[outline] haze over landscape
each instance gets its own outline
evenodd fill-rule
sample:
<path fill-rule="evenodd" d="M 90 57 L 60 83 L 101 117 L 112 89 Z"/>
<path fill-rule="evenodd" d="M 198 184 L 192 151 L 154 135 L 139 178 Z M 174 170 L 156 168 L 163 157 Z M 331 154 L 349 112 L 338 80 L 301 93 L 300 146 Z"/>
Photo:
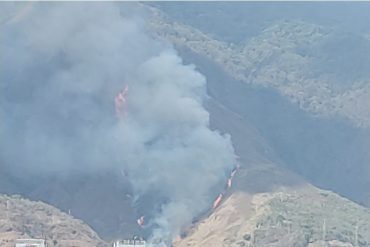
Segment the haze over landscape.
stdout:
<path fill-rule="evenodd" d="M 9 2 L 0 4 L 0 206 L 0 246 L 13 246 L 15 238 L 45 238 L 51 246 L 108 246 L 116 239 L 130 238 L 135 235 L 144 238 L 149 246 L 333 246 L 370 246 L 370 155 L 368 151 L 370 147 L 370 4 L 365 2 L 157 2 L 134 3 L 114 2 L 109 3 Z"/>

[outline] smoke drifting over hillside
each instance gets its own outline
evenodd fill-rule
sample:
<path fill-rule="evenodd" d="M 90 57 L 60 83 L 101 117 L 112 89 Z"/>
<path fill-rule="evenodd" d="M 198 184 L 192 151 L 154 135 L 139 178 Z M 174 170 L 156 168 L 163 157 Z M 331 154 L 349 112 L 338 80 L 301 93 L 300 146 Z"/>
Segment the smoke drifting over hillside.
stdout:
<path fill-rule="evenodd" d="M 214 195 L 212 191 L 225 180 L 225 172 L 234 166 L 233 149 L 229 138 L 209 129 L 209 115 L 202 105 L 205 96 L 205 78 L 191 66 L 185 66 L 172 48 L 153 40 L 145 34 L 144 22 L 133 13 L 141 12 L 135 6 L 114 4 L 40 3 L 21 9 L 2 22 L 0 48 L 2 54 L 0 62 L 0 108 L 1 124 L 0 157 L 2 164 L 11 167 L 13 173 L 54 174 L 66 174 L 78 172 L 98 172 L 111 169 L 121 170 L 131 182 L 137 201 L 149 194 L 155 198 L 152 207 L 152 217 L 147 224 L 153 229 L 153 237 L 169 240 L 181 231 L 182 227 L 191 222 L 192 218 L 209 207 Z M 127 113 L 123 118 L 116 118 L 113 99 L 126 85 L 129 89 L 126 105 Z M 13 9 L 3 3 L 2 14 Z"/>

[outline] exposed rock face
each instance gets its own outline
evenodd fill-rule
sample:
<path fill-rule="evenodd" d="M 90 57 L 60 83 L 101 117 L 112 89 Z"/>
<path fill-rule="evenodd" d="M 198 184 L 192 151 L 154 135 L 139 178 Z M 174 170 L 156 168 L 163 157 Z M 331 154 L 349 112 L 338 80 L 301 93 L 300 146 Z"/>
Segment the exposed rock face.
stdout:
<path fill-rule="evenodd" d="M 36 202 L 16 196 L 12 196 L 0 195 L 0 246 L 9 247 L 13 247 L 15 239 L 20 238 L 40 238 L 45 239 L 50 246 L 60 246 L 71 247 L 73 246 L 86 247 L 107 246 L 92 229 L 81 221 L 53 207 L 41 202 Z"/>

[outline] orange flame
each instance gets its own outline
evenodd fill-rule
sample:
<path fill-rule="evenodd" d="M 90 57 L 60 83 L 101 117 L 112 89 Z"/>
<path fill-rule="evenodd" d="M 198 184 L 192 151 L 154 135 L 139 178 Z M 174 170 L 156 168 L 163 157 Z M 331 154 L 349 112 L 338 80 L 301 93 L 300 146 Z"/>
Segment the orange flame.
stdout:
<path fill-rule="evenodd" d="M 231 188 L 232 184 L 232 178 L 229 178 L 227 182 L 227 187 L 230 188 Z"/>
<path fill-rule="evenodd" d="M 218 197 L 216 199 L 213 204 L 213 209 L 217 208 L 220 204 L 222 200 L 223 196 L 223 195 L 221 192 Z"/>
<path fill-rule="evenodd" d="M 231 173 L 230 176 L 232 179 L 234 177 L 237 171 L 237 168 L 234 168 Z"/>
<path fill-rule="evenodd" d="M 222 201 L 224 194 L 225 193 L 226 193 L 229 188 L 231 188 L 233 181 L 233 179 L 237 172 L 240 168 L 240 166 L 238 163 L 237 166 L 231 171 L 230 176 L 227 180 L 226 187 L 225 187 L 223 192 L 219 194 L 219 195 L 216 199 L 213 204 L 213 209 L 217 208 L 220 204 Z"/>
<path fill-rule="evenodd" d="M 145 222 L 144 216 L 141 216 L 141 217 L 137 219 L 137 224 L 142 227 L 144 226 Z"/>
<path fill-rule="evenodd" d="M 117 118 L 123 118 L 127 115 L 126 108 L 126 101 L 127 101 L 126 97 L 128 93 L 128 87 L 126 84 L 125 88 L 118 93 L 115 98 L 115 110 Z"/>

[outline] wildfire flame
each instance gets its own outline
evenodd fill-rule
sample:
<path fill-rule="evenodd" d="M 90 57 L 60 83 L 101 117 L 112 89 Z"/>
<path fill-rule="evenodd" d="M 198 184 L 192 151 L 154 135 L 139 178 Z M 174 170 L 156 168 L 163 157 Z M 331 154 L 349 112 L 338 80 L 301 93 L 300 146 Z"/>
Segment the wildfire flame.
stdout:
<path fill-rule="evenodd" d="M 137 224 L 142 227 L 143 227 L 145 223 L 145 219 L 144 216 L 141 216 L 141 217 L 137 219 Z"/>
<path fill-rule="evenodd" d="M 237 171 L 237 168 L 234 168 L 231 173 L 230 176 L 230 178 L 233 178 L 235 175 Z"/>
<path fill-rule="evenodd" d="M 225 193 L 227 192 L 227 190 L 231 188 L 233 179 L 235 176 L 240 167 L 238 164 L 231 172 L 229 178 L 227 180 L 226 186 L 223 192 L 219 194 L 219 195 L 216 199 L 213 204 L 213 209 L 216 209 L 220 204 L 221 203 Z"/>
<path fill-rule="evenodd" d="M 128 93 L 128 87 L 126 84 L 125 88 L 118 93 L 115 98 L 115 109 L 116 117 L 119 118 L 124 118 L 127 114 L 126 104 L 127 100 L 126 98 Z"/>
<path fill-rule="evenodd" d="M 227 187 L 223 192 L 219 194 L 213 203 L 212 209 L 214 210 L 218 207 L 219 207 L 222 201 L 224 196 L 227 191 L 227 189 L 231 188 L 232 184 L 232 181 L 235 176 L 240 166 L 238 165 L 231 171 L 230 176 L 227 181 Z M 140 227 L 144 227 L 145 223 L 145 216 L 142 216 L 137 219 L 137 223 Z M 181 240 L 181 235 L 177 236 L 172 240 L 175 242 L 177 242 Z"/>
<path fill-rule="evenodd" d="M 223 197 L 223 193 L 220 193 L 218 197 L 216 199 L 213 204 L 213 209 L 215 209 L 219 206 L 221 202 Z"/>
<path fill-rule="evenodd" d="M 227 187 L 230 188 L 231 188 L 232 184 L 232 178 L 229 178 L 227 181 Z"/>

